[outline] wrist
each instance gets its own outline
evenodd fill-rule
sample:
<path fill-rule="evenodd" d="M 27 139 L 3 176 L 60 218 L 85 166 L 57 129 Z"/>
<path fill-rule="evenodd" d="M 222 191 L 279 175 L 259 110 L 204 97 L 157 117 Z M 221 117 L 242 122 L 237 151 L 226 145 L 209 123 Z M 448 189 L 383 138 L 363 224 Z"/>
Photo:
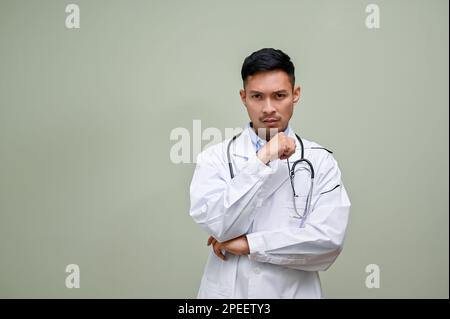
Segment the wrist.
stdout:
<path fill-rule="evenodd" d="M 244 237 L 245 242 L 246 246 L 245 244 L 246 247 L 245 248 L 244 255 L 249 255 L 250 253 L 250 249 L 247 237 L 247 235 L 242 236 Z"/>
<path fill-rule="evenodd" d="M 257 152 L 257 158 L 266 165 L 270 162 L 270 159 L 267 153 L 268 152 L 263 151 L 263 149 L 261 149 L 261 150 Z"/>

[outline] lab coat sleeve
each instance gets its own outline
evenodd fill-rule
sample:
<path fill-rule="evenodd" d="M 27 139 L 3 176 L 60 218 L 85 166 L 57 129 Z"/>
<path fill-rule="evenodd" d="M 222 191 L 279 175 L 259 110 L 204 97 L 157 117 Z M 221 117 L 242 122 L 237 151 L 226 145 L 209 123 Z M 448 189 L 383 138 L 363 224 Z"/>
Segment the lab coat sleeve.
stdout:
<path fill-rule="evenodd" d="M 271 173 L 272 169 L 261 161 L 256 157 L 249 159 L 239 172 L 233 179 L 226 178 L 222 175 L 229 173 L 227 164 L 216 154 L 208 149 L 200 154 L 197 160 L 197 164 L 190 187 L 190 215 L 194 220 L 198 224 L 209 234 L 221 242 L 246 234 L 254 218 L 255 207 L 262 202 L 260 191 L 261 186 Z"/>
<path fill-rule="evenodd" d="M 249 258 L 252 260 L 280 265 L 290 268 L 308 271 L 321 271 L 326 270 L 330 267 L 342 250 L 346 231 L 351 204 L 341 179 L 341 173 L 335 159 L 329 154 L 326 159 L 321 163 L 317 172 L 311 211 L 302 228 L 298 227 L 288 227 L 275 230 L 256 232 L 247 235 L 250 251 Z"/>

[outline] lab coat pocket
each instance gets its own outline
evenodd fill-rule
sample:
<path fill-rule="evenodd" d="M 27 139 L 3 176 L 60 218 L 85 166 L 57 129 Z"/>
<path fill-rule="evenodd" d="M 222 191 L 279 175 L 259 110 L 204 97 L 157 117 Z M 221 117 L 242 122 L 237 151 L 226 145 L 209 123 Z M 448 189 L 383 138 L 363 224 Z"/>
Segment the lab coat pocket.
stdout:
<path fill-rule="evenodd" d="M 308 170 L 303 167 L 298 168 L 300 169 L 296 169 L 293 181 L 293 186 L 297 195 L 299 195 L 299 198 L 306 196 L 309 194 L 311 186 L 311 175 Z"/>
<path fill-rule="evenodd" d="M 300 221 L 303 216 L 304 215 L 307 201 L 307 196 L 295 196 L 297 197 L 292 196 L 291 199 L 286 201 L 283 206 L 287 209 L 288 216 L 290 220 L 293 219 L 299 221 Z"/>
<path fill-rule="evenodd" d="M 222 287 L 221 285 L 206 277 L 205 277 L 202 284 L 201 291 L 198 296 L 199 298 L 214 299 L 220 299 L 229 298 L 229 294 L 230 292 L 228 288 L 226 287 Z"/>

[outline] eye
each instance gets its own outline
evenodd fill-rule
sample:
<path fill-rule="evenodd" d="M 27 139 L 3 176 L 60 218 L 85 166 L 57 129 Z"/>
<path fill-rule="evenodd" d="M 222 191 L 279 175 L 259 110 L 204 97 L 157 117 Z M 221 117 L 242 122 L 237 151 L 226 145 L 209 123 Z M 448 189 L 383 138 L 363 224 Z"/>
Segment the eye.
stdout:
<path fill-rule="evenodd" d="M 260 99 L 261 98 L 261 94 L 253 94 L 251 97 L 254 99 Z"/>
<path fill-rule="evenodd" d="M 282 99 L 286 97 L 286 94 L 284 93 L 277 93 L 276 96 L 278 99 Z"/>

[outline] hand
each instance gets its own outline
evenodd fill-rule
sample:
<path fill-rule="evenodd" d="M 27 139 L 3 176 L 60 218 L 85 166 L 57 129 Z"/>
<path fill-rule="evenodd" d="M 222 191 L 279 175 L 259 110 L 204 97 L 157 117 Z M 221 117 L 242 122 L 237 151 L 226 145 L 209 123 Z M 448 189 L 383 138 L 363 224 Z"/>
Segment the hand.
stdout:
<path fill-rule="evenodd" d="M 207 245 L 212 245 L 214 252 L 217 256 L 223 260 L 226 260 L 226 256 L 222 253 L 222 249 L 223 250 L 232 254 L 237 255 L 245 255 L 249 254 L 249 247 L 246 235 L 242 235 L 242 236 L 220 243 L 215 238 L 211 236 L 208 238 Z"/>
<path fill-rule="evenodd" d="M 258 151 L 257 156 L 262 162 L 266 164 L 271 161 L 279 158 L 279 159 L 283 160 L 290 157 L 291 155 L 295 153 L 296 148 L 296 144 L 294 139 L 287 136 L 282 132 L 276 134 L 276 135 Z"/>

